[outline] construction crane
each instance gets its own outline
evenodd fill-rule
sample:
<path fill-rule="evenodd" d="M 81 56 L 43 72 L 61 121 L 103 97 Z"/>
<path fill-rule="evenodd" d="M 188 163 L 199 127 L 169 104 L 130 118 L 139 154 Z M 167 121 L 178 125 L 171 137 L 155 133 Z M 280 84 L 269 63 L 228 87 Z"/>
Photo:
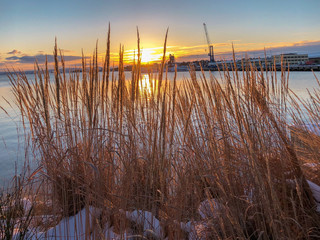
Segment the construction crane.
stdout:
<path fill-rule="evenodd" d="M 210 41 L 206 25 L 204 22 L 203 24 L 206 36 L 207 44 L 208 44 L 209 52 L 208 56 L 210 57 L 210 63 L 214 63 L 215 62 L 214 57 L 213 46 Z"/>

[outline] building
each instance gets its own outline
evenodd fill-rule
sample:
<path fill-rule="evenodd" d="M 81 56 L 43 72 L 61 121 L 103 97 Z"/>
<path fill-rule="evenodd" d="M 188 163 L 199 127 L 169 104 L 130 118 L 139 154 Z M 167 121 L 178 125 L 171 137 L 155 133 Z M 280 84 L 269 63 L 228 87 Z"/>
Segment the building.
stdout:
<path fill-rule="evenodd" d="M 320 57 L 312 57 L 314 58 L 309 58 L 309 64 L 320 64 Z"/>
<path fill-rule="evenodd" d="M 309 61 L 309 59 L 308 54 L 303 54 L 291 53 L 287 53 L 289 54 L 285 54 L 275 55 L 274 57 L 276 64 L 277 64 L 281 65 L 282 60 L 285 65 L 289 64 L 290 65 L 297 65 L 304 64 Z"/>
<path fill-rule="evenodd" d="M 175 62 L 175 58 L 174 55 L 171 55 L 170 53 L 169 58 L 168 64 L 172 66 L 172 64 L 173 66 Z"/>

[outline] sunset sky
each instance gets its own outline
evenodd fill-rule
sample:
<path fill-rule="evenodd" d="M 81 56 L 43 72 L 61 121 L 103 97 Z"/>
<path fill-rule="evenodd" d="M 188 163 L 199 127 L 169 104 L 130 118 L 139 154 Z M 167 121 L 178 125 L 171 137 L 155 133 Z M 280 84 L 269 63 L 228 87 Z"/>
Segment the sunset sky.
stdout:
<path fill-rule="evenodd" d="M 311 56 L 320 56 L 320 0 L 271 0 L 267 1 L 253 0 L 199 0 L 195 1 L 185 0 L 119 0 L 115 1 L 101 0 L 58 0 L 54 1 L 32 0 L 0 0 L 0 13 L 0 69 L 13 66 L 25 69 L 31 68 L 36 57 L 40 63 L 45 59 L 44 55 L 52 55 L 55 36 L 57 37 L 59 46 L 63 51 L 65 58 L 70 64 L 78 63 L 82 48 L 86 56 L 92 55 L 97 38 L 99 42 L 99 51 L 102 57 L 105 48 L 108 23 L 111 23 L 111 43 L 113 60 L 116 61 L 120 43 L 125 45 L 127 62 L 131 59 L 133 51 L 136 47 L 136 27 L 139 27 L 141 42 L 144 53 L 143 61 L 154 61 L 160 58 L 166 30 L 169 26 L 168 45 L 168 53 L 174 53 L 178 61 L 185 61 L 203 59 L 208 59 L 203 23 L 207 24 L 208 31 L 215 50 L 216 58 L 228 58 L 232 42 L 239 55 L 247 52 L 251 56 L 261 56 L 265 47 L 269 55 L 285 52 L 307 53 Z"/>

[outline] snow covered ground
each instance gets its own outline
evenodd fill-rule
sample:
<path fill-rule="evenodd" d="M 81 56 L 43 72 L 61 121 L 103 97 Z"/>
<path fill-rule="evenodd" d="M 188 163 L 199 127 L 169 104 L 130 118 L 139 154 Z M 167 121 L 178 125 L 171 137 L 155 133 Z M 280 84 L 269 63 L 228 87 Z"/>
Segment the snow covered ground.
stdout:
<path fill-rule="evenodd" d="M 319 212 L 320 214 L 320 186 L 319 186 L 316 184 L 308 180 L 307 181 L 311 190 L 317 206 L 317 212 Z"/>
<path fill-rule="evenodd" d="M 37 229 L 30 240 L 39 240 L 43 239 L 56 240 L 77 239 L 79 240 L 90 239 L 132 239 L 135 233 L 129 228 L 124 234 L 120 235 L 114 232 L 114 228 L 108 222 L 102 228 L 99 224 L 98 220 L 102 212 L 100 209 L 91 206 L 86 208 L 85 208 L 72 217 L 62 219 L 57 225 L 49 229 L 45 232 L 38 232 Z M 218 219 L 221 214 L 224 214 L 225 206 L 216 199 L 208 199 L 202 202 L 201 202 L 198 208 L 198 212 L 202 219 L 198 221 L 190 221 L 186 223 L 180 222 L 174 222 L 177 226 L 187 233 L 189 239 L 206 239 L 207 237 L 208 229 L 213 226 L 208 219 Z M 155 239 L 167 239 L 163 228 L 160 222 L 151 212 L 139 210 L 127 211 L 119 210 L 128 220 L 142 227 L 143 237 Z M 320 186 L 310 181 L 307 181 L 313 194 L 317 207 L 317 211 L 320 212 Z M 30 200 L 24 199 L 22 200 L 25 210 L 29 210 L 31 206 Z M 19 234 L 17 233 L 15 237 L 18 239 Z"/>

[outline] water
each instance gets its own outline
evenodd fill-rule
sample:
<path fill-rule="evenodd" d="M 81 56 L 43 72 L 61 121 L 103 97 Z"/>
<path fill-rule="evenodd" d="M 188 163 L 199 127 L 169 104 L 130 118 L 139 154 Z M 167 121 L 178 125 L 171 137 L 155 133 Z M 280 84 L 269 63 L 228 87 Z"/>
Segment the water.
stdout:
<path fill-rule="evenodd" d="M 4 108 L 7 113 L 0 109 L 0 186 L 6 184 L 14 175 L 17 168 L 18 174 L 23 165 L 25 158 L 23 127 L 21 122 L 18 108 L 14 105 L 14 97 L 12 93 L 8 77 L 5 75 L 0 75 L 0 106 Z M 307 98 L 308 96 L 307 88 L 309 89 L 318 88 L 314 74 L 312 72 L 291 72 L 290 75 L 289 87 L 301 98 Z M 190 75 L 188 72 L 179 72 L 176 79 L 181 82 Z M 175 73 L 168 73 L 168 78 L 173 79 Z M 32 74 L 28 74 L 27 77 L 31 79 L 35 76 Z M 318 71 L 315 75 L 320 79 L 320 74 Z M 214 73 L 215 76 L 219 79 L 219 73 Z M 127 77 L 130 79 L 130 73 L 127 73 Z M 209 74 L 207 71 L 206 74 L 209 78 Z M 55 79 L 52 75 L 50 79 Z"/>

